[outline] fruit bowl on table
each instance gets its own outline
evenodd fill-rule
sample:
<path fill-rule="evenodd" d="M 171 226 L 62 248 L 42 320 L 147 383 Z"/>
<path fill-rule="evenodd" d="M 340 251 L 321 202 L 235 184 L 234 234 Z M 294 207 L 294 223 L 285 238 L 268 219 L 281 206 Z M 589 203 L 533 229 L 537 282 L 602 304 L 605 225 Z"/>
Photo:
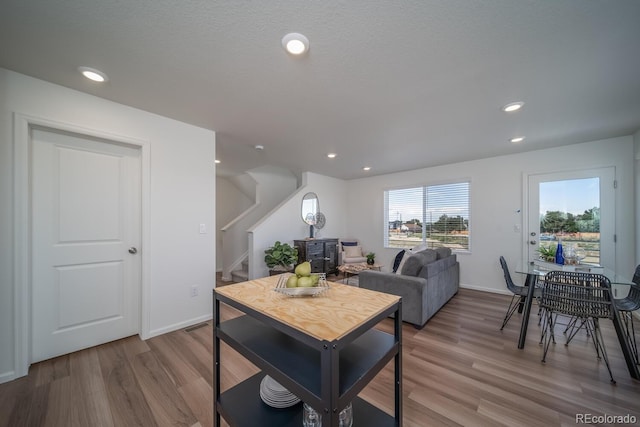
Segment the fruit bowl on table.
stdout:
<path fill-rule="evenodd" d="M 329 289 L 329 286 L 327 282 L 325 273 L 314 273 L 319 276 L 317 284 L 315 286 L 305 287 L 287 287 L 287 283 L 290 277 L 295 276 L 295 274 L 289 273 L 284 273 L 279 276 L 275 291 L 284 295 L 295 297 L 296 296 L 314 296 L 319 295 Z"/>

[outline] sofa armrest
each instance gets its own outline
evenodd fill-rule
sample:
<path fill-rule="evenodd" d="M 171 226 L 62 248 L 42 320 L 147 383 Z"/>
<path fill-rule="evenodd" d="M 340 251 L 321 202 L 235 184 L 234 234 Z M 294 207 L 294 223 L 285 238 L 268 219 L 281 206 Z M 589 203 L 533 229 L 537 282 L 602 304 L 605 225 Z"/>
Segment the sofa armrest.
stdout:
<path fill-rule="evenodd" d="M 422 327 L 428 319 L 428 313 L 424 311 L 427 307 L 428 292 L 427 280 L 421 277 L 409 276 L 386 272 L 372 270 L 361 271 L 359 277 L 359 287 L 394 295 L 400 296 L 402 305 L 402 320 L 413 324 L 417 327 Z"/>
<path fill-rule="evenodd" d="M 419 299 L 426 284 L 426 279 L 418 277 L 402 275 L 394 273 L 371 270 L 365 270 L 359 273 L 359 287 L 401 296 L 405 298 L 418 297 Z"/>

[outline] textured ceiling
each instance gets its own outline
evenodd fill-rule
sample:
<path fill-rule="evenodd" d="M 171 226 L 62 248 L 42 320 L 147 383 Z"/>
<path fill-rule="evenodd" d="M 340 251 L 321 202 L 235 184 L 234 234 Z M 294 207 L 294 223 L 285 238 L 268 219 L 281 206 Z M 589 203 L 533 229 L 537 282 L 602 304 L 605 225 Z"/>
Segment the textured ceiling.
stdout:
<path fill-rule="evenodd" d="M 0 11 L 0 66 L 11 70 L 216 131 L 219 175 L 232 175 L 267 164 L 348 179 L 630 134 L 640 129 L 640 0 L 517 0 L 324 1 L 104 0 L 2 0 Z M 302 58 L 289 57 L 281 48 L 281 37 L 295 30 L 310 38 L 310 51 Z M 101 86 L 84 80 L 75 69 L 83 64 L 107 72 L 110 82 Z M 507 115 L 499 107 L 516 99 L 526 103 L 522 111 Z M 525 134 L 525 142 L 514 146 L 507 139 Z M 326 159 L 327 152 L 337 152 L 337 159 Z M 261 153 L 253 148 L 257 143 L 266 147 Z M 373 169 L 363 173 L 365 164 Z"/>

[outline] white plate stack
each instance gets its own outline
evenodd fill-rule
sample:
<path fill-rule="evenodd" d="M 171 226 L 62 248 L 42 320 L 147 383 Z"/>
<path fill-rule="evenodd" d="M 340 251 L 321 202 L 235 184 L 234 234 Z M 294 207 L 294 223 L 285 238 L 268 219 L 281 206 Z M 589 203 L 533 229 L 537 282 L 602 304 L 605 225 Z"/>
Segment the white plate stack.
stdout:
<path fill-rule="evenodd" d="M 300 399 L 285 388 L 268 375 L 263 378 L 260 387 L 260 396 L 264 403 L 275 408 L 284 408 L 292 406 L 300 402 Z"/>

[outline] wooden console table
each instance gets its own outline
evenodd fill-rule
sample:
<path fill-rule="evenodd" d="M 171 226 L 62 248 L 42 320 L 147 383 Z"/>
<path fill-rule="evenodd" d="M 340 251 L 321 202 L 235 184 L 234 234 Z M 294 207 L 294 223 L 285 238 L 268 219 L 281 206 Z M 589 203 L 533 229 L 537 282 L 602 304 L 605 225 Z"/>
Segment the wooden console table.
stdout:
<path fill-rule="evenodd" d="M 323 415 L 323 426 L 338 427 L 338 413 L 352 401 L 354 417 L 353 426 L 381 427 L 402 426 L 402 412 L 401 301 L 397 296 L 329 282 L 330 289 L 323 294 L 313 297 L 289 297 L 273 291 L 279 276 L 273 276 L 216 288 L 213 293 L 214 339 L 214 427 L 220 426 L 221 415 L 230 425 L 242 427 L 265 425 L 301 427 L 302 423 L 302 403 L 283 409 L 274 409 L 262 402 L 259 394 L 260 382 L 265 375 L 269 375 Z M 225 342 L 262 371 L 221 394 L 220 384 L 220 342 Z M 356 396 L 391 360 L 394 360 L 395 379 L 394 384 L 395 412 L 392 416 Z M 220 301 L 241 310 L 246 315 L 220 323 Z M 387 333 L 374 328 L 378 323 L 394 313 L 394 334 Z"/>
<path fill-rule="evenodd" d="M 338 258 L 338 238 L 324 238 L 322 239 L 314 239 L 294 240 L 294 245 L 298 250 L 298 264 L 307 261 L 311 262 L 312 273 L 337 274 Z"/>

